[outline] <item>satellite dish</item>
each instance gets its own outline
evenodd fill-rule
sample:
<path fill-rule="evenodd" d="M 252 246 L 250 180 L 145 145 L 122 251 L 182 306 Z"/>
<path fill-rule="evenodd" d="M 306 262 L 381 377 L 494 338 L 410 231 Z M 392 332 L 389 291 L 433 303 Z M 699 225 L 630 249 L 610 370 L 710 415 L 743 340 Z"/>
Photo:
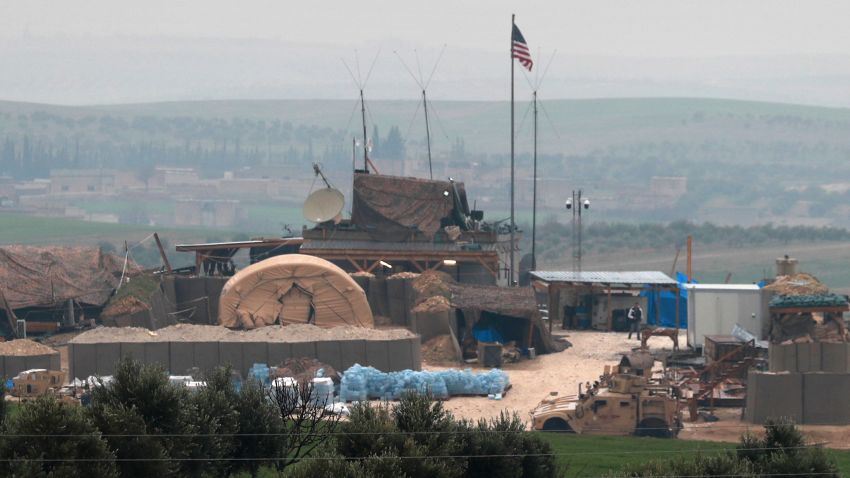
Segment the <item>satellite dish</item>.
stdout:
<path fill-rule="evenodd" d="M 341 214 L 344 206 L 344 196 L 340 191 L 328 187 L 313 192 L 306 200 L 303 207 L 303 214 L 306 219 L 313 222 L 320 223 L 332 220 Z"/>

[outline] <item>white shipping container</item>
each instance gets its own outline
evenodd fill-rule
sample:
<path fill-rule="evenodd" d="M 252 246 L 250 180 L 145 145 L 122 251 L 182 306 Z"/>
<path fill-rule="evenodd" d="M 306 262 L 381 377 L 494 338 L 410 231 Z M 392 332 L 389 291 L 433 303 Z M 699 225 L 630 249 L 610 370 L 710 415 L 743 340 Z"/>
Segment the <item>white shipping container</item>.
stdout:
<path fill-rule="evenodd" d="M 730 335 L 736 323 L 761 339 L 766 335 L 769 317 L 764 290 L 754 284 L 684 284 L 683 287 L 687 290 L 688 304 L 688 345 L 694 348 L 703 348 L 705 335 Z"/>

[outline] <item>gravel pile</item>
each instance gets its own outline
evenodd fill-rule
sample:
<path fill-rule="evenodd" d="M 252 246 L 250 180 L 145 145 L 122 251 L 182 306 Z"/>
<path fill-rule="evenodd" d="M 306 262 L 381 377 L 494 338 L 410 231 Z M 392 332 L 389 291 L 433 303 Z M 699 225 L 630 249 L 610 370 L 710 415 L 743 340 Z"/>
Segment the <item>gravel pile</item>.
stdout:
<path fill-rule="evenodd" d="M 6 342 L 0 342 L 0 356 L 31 356 L 58 353 L 55 349 L 49 347 L 27 339 L 18 339 Z"/>
<path fill-rule="evenodd" d="M 415 337 L 413 333 L 405 329 L 374 329 L 351 326 L 342 326 L 330 328 L 323 328 L 306 324 L 295 324 L 284 326 L 276 325 L 263 327 L 247 331 L 234 331 L 220 326 L 179 324 L 154 331 L 141 328 L 100 327 L 83 333 L 74 338 L 70 343 L 146 342 L 186 342 L 190 341 L 229 342 L 303 342 L 337 340 L 394 340 Z"/>

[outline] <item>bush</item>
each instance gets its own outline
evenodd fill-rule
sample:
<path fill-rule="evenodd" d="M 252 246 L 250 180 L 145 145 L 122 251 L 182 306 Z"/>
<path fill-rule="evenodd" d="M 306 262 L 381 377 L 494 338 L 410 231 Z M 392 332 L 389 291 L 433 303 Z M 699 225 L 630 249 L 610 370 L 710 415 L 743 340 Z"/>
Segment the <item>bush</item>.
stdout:
<path fill-rule="evenodd" d="M 183 459 L 193 457 L 196 444 L 192 440 L 197 431 L 193 418 L 195 406 L 186 389 L 170 384 L 164 370 L 158 366 L 141 364 L 133 360 L 123 359 L 116 368 L 113 383 L 93 388 L 89 415 L 97 426 L 107 435 L 107 441 L 120 460 L 119 467 L 122 476 L 135 477 L 158 476 L 181 473 L 181 465 L 188 463 Z M 139 462 L 125 461 L 128 459 L 145 459 Z M 130 436 L 110 436 L 115 434 L 134 435 Z"/>
<path fill-rule="evenodd" d="M 341 432 L 322 459 L 312 459 L 299 465 L 295 470 L 296 476 L 399 476 L 432 478 L 469 476 L 494 477 L 555 477 L 555 461 L 548 444 L 535 435 L 528 433 L 517 415 L 502 413 L 498 419 L 471 424 L 465 421 L 456 421 L 440 402 L 427 395 L 407 394 L 394 406 L 386 404 L 375 406 L 363 402 L 352 407 L 350 420 L 342 424 Z"/>
<path fill-rule="evenodd" d="M 621 476 L 635 477 L 652 476 L 764 476 L 839 477 L 837 466 L 821 447 L 806 444 L 805 437 L 790 420 L 767 420 L 763 437 L 750 434 L 744 435 L 735 451 L 711 456 L 698 455 L 694 458 L 684 457 L 675 460 L 651 462 L 627 468 Z"/>
<path fill-rule="evenodd" d="M 65 476 L 110 477 L 118 476 L 113 455 L 99 431 L 78 406 L 59 403 L 54 397 L 41 397 L 36 400 L 22 403 L 19 412 L 6 421 L 6 435 L 0 445 L 0 470 L 2 476 L 61 477 Z"/>
<path fill-rule="evenodd" d="M 257 459 L 261 458 L 278 457 L 282 452 L 279 434 L 283 431 L 283 424 L 276 408 L 270 404 L 265 389 L 259 384 L 249 380 L 243 386 L 235 401 L 235 409 L 238 415 L 238 425 L 239 435 L 236 440 L 233 456 L 240 460 L 235 463 L 235 469 L 245 471 L 256 477 L 261 466 L 274 464 L 274 461 L 262 461 Z"/>

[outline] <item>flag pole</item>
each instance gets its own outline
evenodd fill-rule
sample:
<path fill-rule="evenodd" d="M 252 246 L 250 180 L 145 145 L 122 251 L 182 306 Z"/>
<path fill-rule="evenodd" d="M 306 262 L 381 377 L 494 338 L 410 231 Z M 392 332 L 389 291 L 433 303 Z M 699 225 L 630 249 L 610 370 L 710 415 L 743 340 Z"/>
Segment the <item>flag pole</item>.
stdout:
<path fill-rule="evenodd" d="M 515 164 L 514 109 L 514 64 L 513 51 L 514 47 L 513 42 L 513 31 L 515 27 L 515 14 L 512 14 L 511 39 L 510 59 L 511 65 L 511 104 L 510 108 L 511 120 L 511 131 L 510 168 L 510 250 L 509 287 L 514 286 L 514 259 L 515 237 L 515 194 L 514 190 L 515 180 Z"/>
<path fill-rule="evenodd" d="M 533 135 L 533 200 L 532 223 L 531 267 L 531 270 L 536 270 L 536 221 L 537 199 L 537 129 L 538 121 L 537 98 L 537 89 L 533 93 L 533 124 L 534 128 Z"/>

